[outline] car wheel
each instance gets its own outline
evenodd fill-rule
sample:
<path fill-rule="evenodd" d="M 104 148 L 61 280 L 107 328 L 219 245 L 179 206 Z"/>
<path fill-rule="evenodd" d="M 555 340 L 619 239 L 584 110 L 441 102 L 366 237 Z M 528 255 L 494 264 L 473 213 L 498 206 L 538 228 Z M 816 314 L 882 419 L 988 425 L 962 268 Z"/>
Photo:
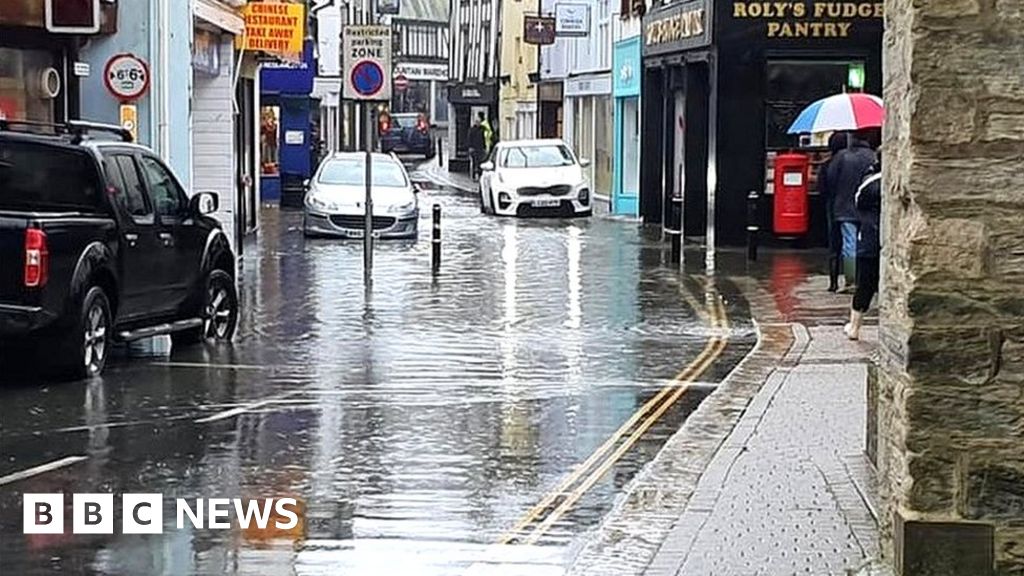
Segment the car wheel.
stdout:
<path fill-rule="evenodd" d="M 238 316 L 238 299 L 234 281 L 228 273 L 222 270 L 213 270 L 207 277 L 204 290 L 203 307 L 200 311 L 201 326 L 176 333 L 171 336 L 175 345 L 188 344 L 193 344 L 204 341 L 217 342 L 231 341 L 237 326 Z"/>
<path fill-rule="evenodd" d="M 79 310 L 79 314 L 71 328 L 62 338 L 58 345 L 61 352 L 58 357 L 60 361 L 59 370 L 60 375 L 76 379 L 91 378 L 102 373 L 112 345 L 113 326 L 109 300 L 101 287 L 93 286 L 86 292 Z"/>

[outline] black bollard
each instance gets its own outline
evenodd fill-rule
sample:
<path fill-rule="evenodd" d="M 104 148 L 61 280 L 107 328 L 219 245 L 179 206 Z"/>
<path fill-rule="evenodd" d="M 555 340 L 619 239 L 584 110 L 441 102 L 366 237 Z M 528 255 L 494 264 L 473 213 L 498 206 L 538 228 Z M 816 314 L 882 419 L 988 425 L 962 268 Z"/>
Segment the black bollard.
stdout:
<path fill-rule="evenodd" d="M 443 150 L 442 146 L 443 142 L 442 138 L 439 137 L 437 140 L 436 152 L 439 166 L 443 166 Z"/>
<path fill-rule="evenodd" d="M 671 259 L 675 266 L 681 264 L 681 254 L 683 239 L 683 224 L 682 220 L 683 198 L 680 196 L 673 196 L 672 200 L 671 217 L 671 227 L 666 230 L 671 236 Z"/>
<path fill-rule="evenodd" d="M 441 256 L 441 206 L 435 203 L 432 208 L 432 270 L 435 274 L 440 270 Z"/>
<path fill-rule="evenodd" d="M 748 249 L 747 254 L 748 260 L 757 261 L 758 238 L 760 228 L 758 214 L 758 208 L 759 194 L 753 190 L 748 193 L 747 202 L 747 245 Z"/>

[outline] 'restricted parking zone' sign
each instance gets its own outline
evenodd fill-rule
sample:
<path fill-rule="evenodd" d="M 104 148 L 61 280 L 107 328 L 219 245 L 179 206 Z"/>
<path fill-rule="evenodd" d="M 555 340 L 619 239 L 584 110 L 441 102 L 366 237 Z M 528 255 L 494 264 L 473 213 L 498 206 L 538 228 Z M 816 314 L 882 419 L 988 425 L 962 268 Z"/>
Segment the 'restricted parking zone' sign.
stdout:
<path fill-rule="evenodd" d="M 343 78 L 343 98 L 352 100 L 375 101 L 390 101 L 392 93 L 391 51 L 392 35 L 389 27 L 369 25 L 350 25 L 343 28 L 343 61 L 344 65 Z"/>

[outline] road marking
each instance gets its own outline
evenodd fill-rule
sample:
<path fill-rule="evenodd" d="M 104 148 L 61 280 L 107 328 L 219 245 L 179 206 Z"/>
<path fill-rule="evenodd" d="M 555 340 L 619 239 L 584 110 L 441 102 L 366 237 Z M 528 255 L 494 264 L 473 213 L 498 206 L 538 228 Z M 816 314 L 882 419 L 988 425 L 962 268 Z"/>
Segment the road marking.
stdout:
<path fill-rule="evenodd" d="M 1 477 L 0 478 L 0 486 L 16 482 L 41 474 L 69 466 L 88 459 L 88 457 L 83 455 L 70 456 Z"/>
<path fill-rule="evenodd" d="M 250 403 L 234 408 L 222 411 L 215 414 L 194 420 L 194 423 L 201 424 L 213 422 L 235 417 L 281 401 L 290 396 L 300 393 L 302 391 L 294 391 L 279 396 L 255 402 Z"/>
<path fill-rule="evenodd" d="M 244 370 L 253 370 L 260 371 L 270 369 L 270 367 L 256 365 L 236 364 L 220 364 L 196 362 L 182 362 L 162 361 L 160 362 L 150 362 L 149 366 L 169 367 L 211 369 Z"/>
<path fill-rule="evenodd" d="M 546 495 L 539 503 L 529 510 L 515 526 L 499 540 L 499 544 L 507 544 L 521 537 L 525 528 L 535 521 L 561 497 L 566 497 L 532 532 L 525 543 L 534 544 L 561 516 L 565 514 L 580 497 L 601 478 L 690 387 L 691 382 L 701 375 L 715 362 L 727 346 L 728 322 L 721 299 L 715 294 L 714 301 L 708 303 L 709 312 L 707 316 L 713 332 L 720 328 L 725 329 L 724 335 L 716 334 L 710 337 L 702 352 L 692 361 L 666 386 L 640 408 L 595 451 L 588 459 L 578 466 L 553 490 Z M 572 492 L 567 494 L 568 489 L 597 462 L 646 414 L 657 405 L 655 409 L 611 455 Z"/>

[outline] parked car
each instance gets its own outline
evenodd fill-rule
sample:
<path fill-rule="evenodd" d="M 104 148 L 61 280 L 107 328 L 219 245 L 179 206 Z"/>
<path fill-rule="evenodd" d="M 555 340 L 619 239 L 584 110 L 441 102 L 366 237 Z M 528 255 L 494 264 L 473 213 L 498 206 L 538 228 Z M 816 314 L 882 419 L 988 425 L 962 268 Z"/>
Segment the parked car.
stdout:
<path fill-rule="evenodd" d="M 131 134 L 120 127 L 78 122 L 61 125 L 42 125 L 0 120 L 0 263 L 0 347 L 20 345 L 65 376 L 90 377 L 101 373 L 113 343 L 170 333 L 175 343 L 194 343 L 204 340 L 228 341 L 232 338 L 239 315 L 235 278 L 235 256 L 219 223 L 208 215 L 217 210 L 218 198 L 214 192 L 199 192 L 190 198 L 170 169 L 146 147 L 131 143 Z M 117 135 L 115 140 L 96 138 L 102 135 Z"/>
<path fill-rule="evenodd" d="M 559 140 L 524 140 L 497 143 L 488 160 L 481 165 L 482 173 L 480 179 L 481 206 L 484 213 L 508 216 L 588 216 L 593 212 L 590 188 L 583 170 L 588 164 L 588 160 L 578 160 L 566 144 Z"/>
<path fill-rule="evenodd" d="M 334 153 L 323 161 L 310 181 L 304 203 L 304 233 L 308 236 L 331 236 L 349 238 L 363 238 L 365 229 L 365 185 L 366 153 L 360 152 Z M 380 238 L 417 238 L 419 209 L 417 196 L 418 190 L 411 181 L 402 163 L 392 155 L 374 153 L 371 167 L 372 197 L 372 226 L 374 236 Z"/>
<path fill-rule="evenodd" d="M 433 158 L 436 153 L 435 144 L 431 132 L 431 126 L 425 114 L 419 113 L 400 113 L 390 114 L 386 113 L 381 116 L 379 124 L 381 151 L 385 153 L 408 154 L 421 154 L 428 158 Z"/>

